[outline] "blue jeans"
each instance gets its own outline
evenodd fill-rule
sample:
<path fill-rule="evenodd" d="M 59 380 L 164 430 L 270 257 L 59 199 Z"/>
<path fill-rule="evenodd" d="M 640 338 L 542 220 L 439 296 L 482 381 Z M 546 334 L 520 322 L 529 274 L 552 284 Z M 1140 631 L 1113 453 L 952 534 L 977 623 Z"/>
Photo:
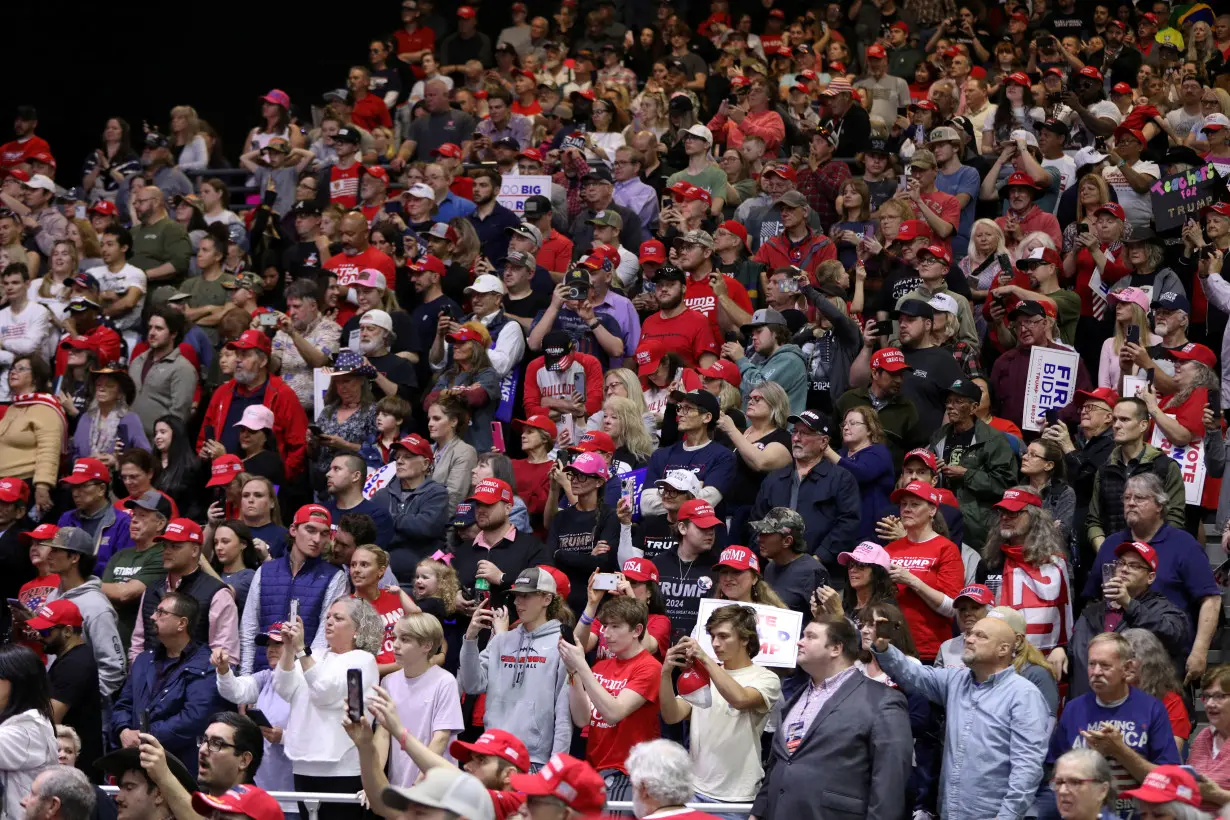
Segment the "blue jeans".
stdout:
<path fill-rule="evenodd" d="M 732 813 L 708 812 L 708 814 L 721 820 L 747 820 L 748 814 Z M 718 801 L 695 792 L 692 802 L 708 804 L 720 806 L 726 804 L 722 801 Z"/>

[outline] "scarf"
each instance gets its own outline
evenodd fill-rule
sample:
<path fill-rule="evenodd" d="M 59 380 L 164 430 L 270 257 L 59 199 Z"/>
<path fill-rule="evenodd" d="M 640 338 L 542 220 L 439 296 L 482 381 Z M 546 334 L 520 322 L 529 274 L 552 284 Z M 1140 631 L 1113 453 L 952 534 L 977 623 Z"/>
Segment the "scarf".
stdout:
<path fill-rule="evenodd" d="M 44 406 L 52 408 L 57 414 L 63 425 L 60 437 L 62 445 L 61 449 L 62 453 L 67 452 L 68 440 L 67 432 L 68 426 L 67 418 L 61 405 L 56 397 L 49 393 L 27 393 L 14 396 L 11 403 L 11 407 L 21 407 Z"/>
<path fill-rule="evenodd" d="M 1026 638 L 1039 649 L 1044 651 L 1067 644 L 1072 632 L 1073 619 L 1066 560 L 1055 555 L 1043 566 L 1035 566 L 1026 562 L 1023 546 L 1003 545 L 1002 550 L 1004 558 L 1002 581 L 997 603 L 1018 610 L 1024 617 L 1027 625 Z"/>

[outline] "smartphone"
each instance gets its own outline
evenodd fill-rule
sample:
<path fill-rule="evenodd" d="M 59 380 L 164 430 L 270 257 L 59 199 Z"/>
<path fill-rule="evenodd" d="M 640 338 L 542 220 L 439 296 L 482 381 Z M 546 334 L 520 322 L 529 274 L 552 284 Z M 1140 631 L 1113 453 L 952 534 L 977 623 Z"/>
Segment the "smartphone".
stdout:
<path fill-rule="evenodd" d="M 621 480 L 621 496 L 631 499 L 634 498 L 636 489 L 636 479 L 629 477 Z"/>
<path fill-rule="evenodd" d="M 897 116 L 903 117 L 908 115 L 908 107 L 903 107 L 899 106 L 897 109 Z"/>
<path fill-rule="evenodd" d="M 353 722 L 357 722 L 363 718 L 363 690 L 361 669 L 348 669 L 346 674 L 347 680 L 347 712 L 349 719 Z"/>
<path fill-rule="evenodd" d="M 85 205 L 80 205 L 75 206 L 75 218 L 79 220 L 87 219 L 87 209 Z"/>
<path fill-rule="evenodd" d="M 289 621 L 293 623 L 299 616 L 299 602 L 297 598 L 293 598 L 290 602 L 289 607 Z"/>
<path fill-rule="evenodd" d="M 661 210 L 666 210 L 672 207 L 673 203 L 673 196 L 669 194 L 662 196 L 661 205 Z"/>
<path fill-rule="evenodd" d="M 1154 385 L 1155 368 L 1151 368 L 1146 371 L 1146 381 L 1149 388 L 1152 389 Z"/>
<path fill-rule="evenodd" d="M 560 630 L 560 636 L 563 641 L 569 645 L 576 646 L 576 640 L 572 630 L 565 628 Z"/>
<path fill-rule="evenodd" d="M 204 429 L 205 440 L 210 441 L 215 440 L 215 428 L 211 425 L 206 425 Z"/>
<path fill-rule="evenodd" d="M 493 445 L 493 449 L 501 453 L 505 453 L 506 451 L 504 436 L 501 422 L 497 421 L 491 421 L 491 434 Z"/>
<path fill-rule="evenodd" d="M 594 590 L 612 591 L 616 589 L 618 584 L 618 576 L 613 573 L 598 573 L 594 579 L 593 588 Z"/>
<path fill-rule="evenodd" d="M 782 281 L 779 286 L 779 290 L 783 293 L 797 293 L 799 289 L 798 281 L 792 278 L 788 278 Z"/>
<path fill-rule="evenodd" d="M 1049 426 L 1059 423 L 1059 412 L 1057 408 L 1049 408 L 1044 411 L 1044 416 L 1046 424 Z"/>
<path fill-rule="evenodd" d="M 1078 224 L 1078 233 L 1089 233 L 1090 229 L 1089 223 L 1083 221 Z"/>
<path fill-rule="evenodd" d="M 1140 341 L 1140 328 L 1136 325 L 1131 325 L 1126 330 L 1126 342 L 1139 345 Z"/>
<path fill-rule="evenodd" d="M 249 708 L 246 713 L 249 718 L 261 728 L 274 728 L 262 711 L 255 708 Z"/>
<path fill-rule="evenodd" d="M 16 609 L 28 611 L 28 610 L 24 603 L 18 599 L 14 598 L 6 598 L 7 602 L 10 607 Z"/>
<path fill-rule="evenodd" d="M 150 734 L 150 718 L 148 709 L 142 709 L 139 713 L 139 731 L 143 734 Z"/>
<path fill-rule="evenodd" d="M 322 434 L 322 430 L 318 425 L 314 424 L 308 424 L 307 428 L 310 434 L 318 437 Z"/>
<path fill-rule="evenodd" d="M 892 320 L 878 320 L 876 323 L 876 334 L 879 336 L 890 337 L 892 333 Z"/>
<path fill-rule="evenodd" d="M 1221 413 L 1222 409 L 1220 394 L 1220 387 L 1208 388 L 1208 405 L 1213 412 L 1215 417 Z"/>
<path fill-rule="evenodd" d="M 278 322 L 278 318 L 276 314 L 271 312 L 260 313 L 258 319 L 258 324 L 263 328 L 275 328 Z"/>
<path fill-rule="evenodd" d="M 737 106 L 739 101 L 737 95 L 732 93 L 726 98 L 726 102 L 731 106 Z"/>

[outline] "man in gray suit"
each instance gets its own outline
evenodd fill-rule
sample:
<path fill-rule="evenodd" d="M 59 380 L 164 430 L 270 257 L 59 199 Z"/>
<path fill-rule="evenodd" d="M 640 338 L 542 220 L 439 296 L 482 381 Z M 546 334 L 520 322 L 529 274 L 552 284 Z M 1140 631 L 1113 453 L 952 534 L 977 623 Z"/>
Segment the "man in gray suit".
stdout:
<path fill-rule="evenodd" d="M 875 820 L 900 820 L 906 816 L 905 785 L 910 774 L 913 745 L 906 698 L 899 692 L 869 679 L 854 665 L 861 647 L 860 635 L 845 618 L 830 617 L 807 624 L 798 644 L 798 666 L 812 678 L 808 686 L 783 707 L 783 723 L 775 735 L 766 776 L 754 802 L 751 820 L 786 818 L 793 820 L 833 820 L 840 818 Z"/>

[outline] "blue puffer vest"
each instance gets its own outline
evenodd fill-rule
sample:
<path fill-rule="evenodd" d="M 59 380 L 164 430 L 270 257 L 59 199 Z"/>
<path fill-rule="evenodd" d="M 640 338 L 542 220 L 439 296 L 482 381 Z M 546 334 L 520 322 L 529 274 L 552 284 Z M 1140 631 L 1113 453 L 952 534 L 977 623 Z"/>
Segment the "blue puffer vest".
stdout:
<path fill-rule="evenodd" d="M 310 646 L 324 614 L 324 596 L 331 581 L 340 568 L 318 557 L 307 560 L 297 575 L 291 576 L 289 551 L 286 556 L 266 562 L 261 568 L 259 633 L 266 633 L 274 623 L 282 622 L 289 617 L 290 600 L 295 597 L 299 602 L 299 616 L 304 624 L 305 643 Z M 253 672 L 268 668 L 264 652 L 256 652 L 254 659 Z"/>

